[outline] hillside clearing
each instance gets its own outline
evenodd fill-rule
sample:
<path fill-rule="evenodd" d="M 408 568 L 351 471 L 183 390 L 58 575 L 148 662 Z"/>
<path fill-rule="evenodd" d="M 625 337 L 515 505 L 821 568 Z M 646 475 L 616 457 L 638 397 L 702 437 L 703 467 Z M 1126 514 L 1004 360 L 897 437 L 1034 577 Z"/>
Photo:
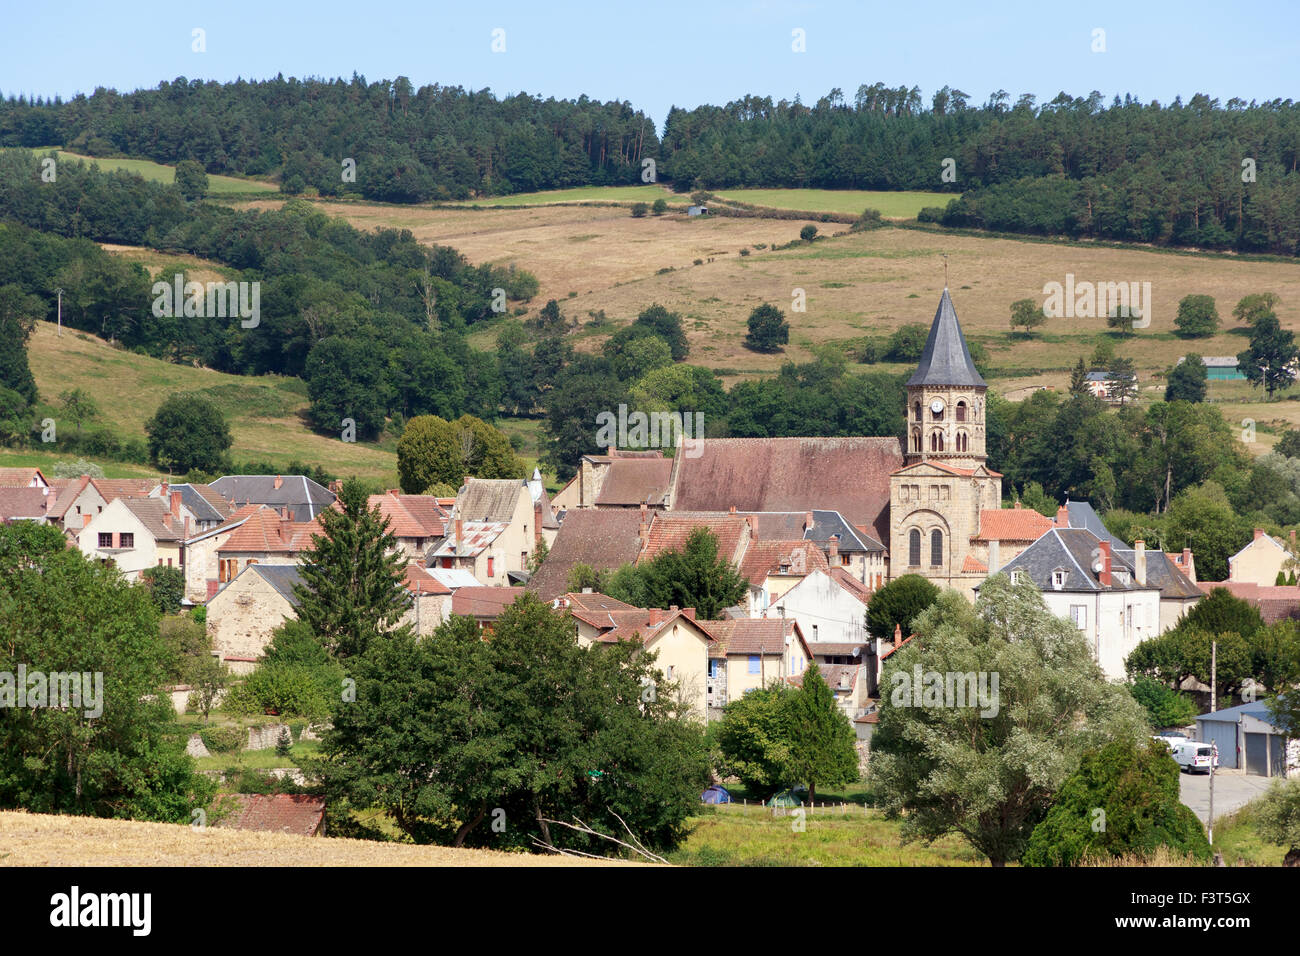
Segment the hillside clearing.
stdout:
<path fill-rule="evenodd" d="M 86 156 L 60 149 L 56 152 L 60 159 L 79 160 L 89 164 L 97 164 L 103 170 L 122 170 L 140 175 L 143 179 L 171 184 L 175 178 L 175 168 L 148 160 Z M 239 194 L 254 192 L 278 192 L 278 185 L 266 181 L 213 174 L 208 173 L 208 194 L 213 196 Z"/>
<path fill-rule="evenodd" d="M 915 191 L 895 191 L 737 188 L 714 191 L 721 198 L 770 208 L 817 212 L 832 212 L 858 214 L 869 208 L 876 209 L 887 219 L 915 219 L 920 210 L 927 207 L 945 208 L 959 194 Z"/>

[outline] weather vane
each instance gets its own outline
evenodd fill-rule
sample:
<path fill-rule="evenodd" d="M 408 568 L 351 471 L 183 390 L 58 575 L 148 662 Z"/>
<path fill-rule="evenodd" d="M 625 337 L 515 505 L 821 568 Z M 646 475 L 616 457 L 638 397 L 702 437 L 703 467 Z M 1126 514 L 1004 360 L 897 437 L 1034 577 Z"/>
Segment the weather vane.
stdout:
<path fill-rule="evenodd" d="M 945 291 L 948 287 L 948 254 L 941 254 L 944 261 L 944 285 Z"/>

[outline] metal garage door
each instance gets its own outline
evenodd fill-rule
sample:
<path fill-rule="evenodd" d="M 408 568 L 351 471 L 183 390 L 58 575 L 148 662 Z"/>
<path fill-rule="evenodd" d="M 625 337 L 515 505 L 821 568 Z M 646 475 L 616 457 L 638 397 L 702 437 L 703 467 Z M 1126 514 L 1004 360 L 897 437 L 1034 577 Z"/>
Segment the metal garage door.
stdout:
<path fill-rule="evenodd" d="M 1267 758 L 1268 735 L 1261 733 L 1248 733 L 1244 733 L 1245 741 L 1246 772 L 1251 774 L 1268 775 Z"/>
<path fill-rule="evenodd" d="M 1232 723 L 1206 720 L 1198 722 L 1198 734 L 1204 742 L 1216 744 L 1219 750 L 1220 768 L 1236 768 L 1238 764 L 1237 736 L 1238 728 L 1236 722 Z"/>

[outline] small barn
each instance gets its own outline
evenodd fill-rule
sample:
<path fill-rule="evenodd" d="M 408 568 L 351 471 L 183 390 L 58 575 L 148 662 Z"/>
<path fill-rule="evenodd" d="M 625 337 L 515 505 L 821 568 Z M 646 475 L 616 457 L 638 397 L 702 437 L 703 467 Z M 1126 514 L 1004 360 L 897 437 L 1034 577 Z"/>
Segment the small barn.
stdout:
<path fill-rule="evenodd" d="M 703 205 L 689 205 L 687 212 L 688 216 L 692 217 L 701 216 L 707 216 L 709 213 L 708 207 Z"/>

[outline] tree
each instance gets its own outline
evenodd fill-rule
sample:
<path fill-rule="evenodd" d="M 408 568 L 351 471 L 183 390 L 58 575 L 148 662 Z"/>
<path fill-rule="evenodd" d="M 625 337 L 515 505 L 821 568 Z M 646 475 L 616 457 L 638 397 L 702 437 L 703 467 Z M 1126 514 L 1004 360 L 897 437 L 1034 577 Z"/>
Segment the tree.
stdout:
<path fill-rule="evenodd" d="M 668 209 L 667 201 L 662 198 L 657 198 L 653 203 L 651 208 L 654 216 L 662 216 Z"/>
<path fill-rule="evenodd" d="M 403 583 L 404 560 L 379 508 L 369 509 L 367 487 L 355 480 L 344 481 L 337 500 L 342 509 L 326 508 L 319 517 L 324 533 L 313 536 L 312 547 L 303 554 L 300 569 L 303 582 L 294 588 L 299 604 L 296 615 L 339 660 L 360 655 L 372 639 L 396 623 L 411 603 Z"/>
<path fill-rule="evenodd" d="M 800 239 L 806 242 L 811 242 L 815 240 L 818 231 L 816 226 L 809 224 L 801 228 L 800 233 Z"/>
<path fill-rule="evenodd" d="M 1274 309 L 1280 302 L 1280 297 L 1275 293 L 1267 292 L 1246 295 L 1239 300 L 1233 310 L 1233 316 L 1238 322 L 1252 327 L 1258 319 L 1266 315 L 1274 314 Z"/>
<path fill-rule="evenodd" d="M 220 472 L 226 460 L 226 453 L 232 444 L 232 438 L 224 417 L 215 405 L 198 393 L 177 393 L 165 399 L 144 428 L 148 437 L 148 451 L 152 462 L 172 474 L 183 474 L 191 471 Z"/>
<path fill-rule="evenodd" d="M 753 310 L 748 319 L 748 333 L 744 341 L 745 347 L 761 352 L 778 352 L 782 346 L 789 342 L 789 326 L 780 310 L 771 304 L 763 304 Z"/>
<path fill-rule="evenodd" d="M 1193 722 L 1198 713 L 1194 701 L 1162 682 L 1143 675 L 1136 678 L 1131 686 L 1131 691 L 1134 697 L 1144 708 L 1153 727 L 1157 728 L 1186 726 Z"/>
<path fill-rule="evenodd" d="M 16 676 L 24 668 L 31 688 L 34 673 L 84 675 L 79 702 L 74 696 L 69 707 L 51 706 L 16 706 L 14 680 L 0 681 L 0 807 L 37 813 L 86 815 L 178 823 L 191 823 L 191 811 L 209 804 L 216 786 L 194 770 L 182 736 L 175 734 L 175 714 L 165 689 L 173 654 L 159 635 L 158 616 L 144 587 L 126 582 L 116 568 L 86 559 L 54 526 L 18 521 L 0 528 L 0 573 L 5 597 L 0 602 L 0 673 Z"/>
<path fill-rule="evenodd" d="M 1165 402 L 1182 401 L 1197 403 L 1205 401 L 1208 384 L 1208 372 L 1200 355 L 1190 353 L 1168 373 L 1165 395 Z"/>
<path fill-rule="evenodd" d="M 185 589 L 184 572 L 179 568 L 159 565 L 154 567 L 145 568 L 140 574 L 140 578 L 147 588 L 152 601 L 161 615 L 174 614 L 180 611 Z"/>
<path fill-rule="evenodd" d="M 1087 378 L 1087 369 L 1081 356 L 1072 370 L 1068 389 L 1068 393 L 1072 396 L 1082 395 L 1088 393 Z"/>
<path fill-rule="evenodd" d="M 452 423 L 437 416 L 427 415 L 409 419 L 397 444 L 399 484 L 405 494 L 424 494 L 432 485 L 443 484 L 459 489 L 467 475 L 487 479 L 522 478 L 525 469 L 504 433 L 478 418 L 466 414 Z"/>
<path fill-rule="evenodd" d="M 1300 350 L 1295 345 L 1293 333 L 1282 329 L 1275 315 L 1268 313 L 1258 317 L 1254 322 L 1248 349 L 1238 354 L 1239 365 L 1247 380 L 1255 385 L 1263 385 L 1270 400 L 1277 388 L 1287 388 L 1294 382 L 1296 365 L 1300 358 Z"/>
<path fill-rule="evenodd" d="M 634 218 L 644 218 L 648 211 L 648 207 L 646 203 L 642 202 L 637 202 L 632 204 L 631 209 L 631 216 Z"/>
<path fill-rule="evenodd" d="M 439 626 L 432 638 L 420 641 L 404 631 L 383 637 L 356 662 L 357 700 L 340 708 L 325 742 L 325 758 L 319 765 L 327 798 L 340 809 L 384 807 L 400 830 L 414 841 L 535 849 L 537 843 L 604 854 L 613 847 L 552 823 L 580 820 L 605 833 L 625 835 L 621 819 L 646 846 L 668 849 L 680 841 L 708 776 L 701 725 L 681 714 L 651 655 L 632 642 L 582 647 L 574 640 L 572 619 L 528 594 L 503 611 L 486 643 L 475 621 L 457 616 Z M 491 813 L 494 826 L 482 826 Z"/>
<path fill-rule="evenodd" d="M 1204 337 L 1212 335 L 1219 329 L 1220 321 L 1214 298 L 1208 295 L 1198 294 L 1185 295 L 1180 302 L 1174 323 L 1185 337 Z"/>
<path fill-rule="evenodd" d="M 230 677 L 227 667 L 216 655 L 204 654 L 196 660 L 190 671 L 189 682 L 193 688 L 189 698 L 189 706 L 201 715 L 204 725 L 208 723 L 210 713 L 216 702 L 228 685 Z"/>
<path fill-rule="evenodd" d="M 1300 430 L 1292 429 L 1286 429 L 1272 451 L 1289 458 L 1300 458 Z"/>
<path fill-rule="evenodd" d="M 1046 318 L 1041 307 L 1033 300 L 1028 298 L 1015 301 L 1010 307 L 1011 315 L 1010 325 L 1013 331 L 1018 327 L 1023 327 L 1026 336 L 1031 335 L 1033 329 L 1045 323 Z"/>
<path fill-rule="evenodd" d="M 606 572 L 600 571 L 585 563 L 577 563 L 570 568 L 567 579 L 567 591 L 573 593 L 581 593 L 589 589 L 594 592 L 605 593 Z"/>
<path fill-rule="evenodd" d="M 308 353 L 304 371 L 311 403 L 308 415 L 314 428 L 323 433 L 339 435 L 346 426 L 345 419 L 350 419 L 355 425 L 356 437 L 365 441 L 377 438 L 384 425 L 389 389 L 385 374 L 386 354 L 372 335 L 360 334 L 354 337 L 338 335 L 326 337 L 314 345 Z"/>
<path fill-rule="evenodd" d="M 913 363 L 919 360 L 923 353 L 925 344 L 928 338 L 929 330 L 923 323 L 906 323 L 891 334 L 887 344 L 885 356 L 889 361 Z"/>
<path fill-rule="evenodd" d="M 175 185 L 185 199 L 191 201 L 202 198 L 206 195 L 208 188 L 208 179 L 202 164 L 192 160 L 184 160 L 176 164 L 175 173 Z"/>
<path fill-rule="evenodd" d="M 98 406 L 90 396 L 81 388 L 63 391 L 59 397 L 62 406 L 62 412 L 64 416 L 73 421 L 78 435 L 80 435 L 82 426 L 85 422 L 95 419 L 99 413 Z"/>
<path fill-rule="evenodd" d="M 46 304 L 37 296 L 27 294 L 19 284 L 0 285 L 0 387 L 16 392 L 29 404 L 37 400 L 36 384 L 29 367 L 26 344 L 34 328 L 36 320 L 44 318 L 48 311 Z"/>
<path fill-rule="evenodd" d="M 790 779 L 808 784 L 810 801 L 815 801 L 817 785 L 838 786 L 858 779 L 858 763 L 855 732 L 821 674 L 819 666 L 814 661 L 804 673 L 799 691 L 788 696 L 786 703 L 789 713 L 787 721 L 791 739 L 790 752 Z"/>
<path fill-rule="evenodd" d="M 620 569 L 606 580 L 609 595 L 637 606 L 664 608 L 671 606 L 696 608 L 698 617 L 706 620 L 719 618 L 724 609 L 743 600 L 749 585 L 725 558 L 718 556 L 718 540 L 707 527 L 697 527 L 691 531 L 682 549 L 662 551 L 648 562 Z"/>
<path fill-rule="evenodd" d="M 1210 858 L 1210 847 L 1199 819 L 1179 800 L 1180 772 L 1164 744 L 1151 740 L 1141 741 L 1118 740 L 1084 754 L 1077 770 L 1066 780 L 1046 817 L 1034 828 L 1021 862 L 1028 866 L 1076 866 L 1089 857 L 1121 857 L 1131 853 L 1148 856 L 1162 846 L 1180 854 L 1190 854 L 1201 861 Z"/>
<path fill-rule="evenodd" d="M 915 619 L 939 598 L 939 589 L 925 578 L 917 574 L 904 574 L 892 580 L 875 592 L 869 603 L 866 618 L 867 629 L 873 637 L 883 640 L 893 640 L 896 628 L 900 628 L 904 639 L 913 633 Z"/>
<path fill-rule="evenodd" d="M 1256 825 L 1260 836 L 1268 842 L 1288 848 L 1282 865 L 1290 867 L 1300 866 L 1300 781 L 1275 780 L 1269 790 L 1256 806 Z"/>
<path fill-rule="evenodd" d="M 1130 359 L 1118 357 L 1112 360 L 1107 370 L 1107 380 L 1109 397 L 1112 401 L 1117 400 L 1122 407 L 1128 401 L 1136 398 L 1138 392 L 1136 374 L 1134 363 Z"/>
<path fill-rule="evenodd" d="M 884 671 L 879 726 L 873 737 L 869 779 L 889 816 L 903 815 L 903 838 L 929 841 L 957 832 L 997 867 L 1017 859 L 1086 751 L 1114 740 L 1138 741 L 1147 734 L 1146 717 L 1125 688 L 1110 684 L 1093 658 L 1091 648 L 1073 625 L 1051 613 L 1031 581 L 1013 585 L 1004 573 L 986 579 L 974 606 L 956 592 L 947 592 L 915 622 L 918 638 L 891 656 Z M 985 693 L 945 699 L 946 675 L 958 676 L 953 691 L 986 674 Z M 907 686 L 917 667 L 925 675 L 925 690 Z"/>

